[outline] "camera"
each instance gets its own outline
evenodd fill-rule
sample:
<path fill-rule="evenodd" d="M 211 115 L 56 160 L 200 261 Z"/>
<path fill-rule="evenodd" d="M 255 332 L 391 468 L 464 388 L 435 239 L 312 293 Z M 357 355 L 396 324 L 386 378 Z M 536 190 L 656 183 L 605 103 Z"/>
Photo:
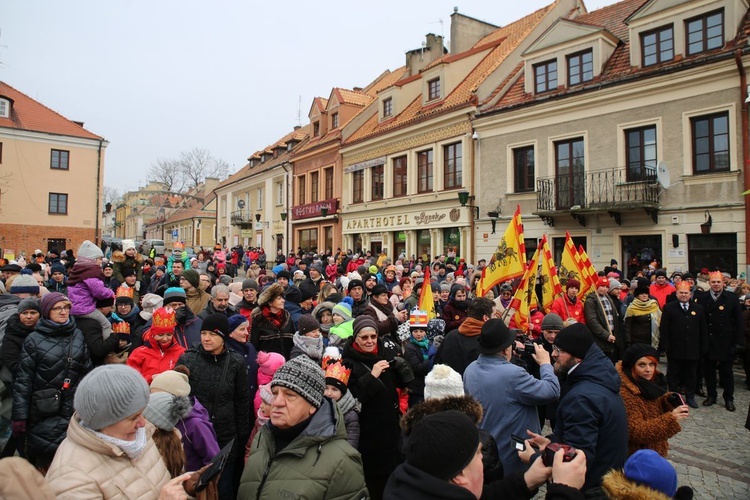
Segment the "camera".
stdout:
<path fill-rule="evenodd" d="M 572 461 L 577 456 L 576 450 L 569 445 L 557 443 L 551 443 L 546 447 L 542 456 L 543 464 L 547 467 L 552 467 L 555 453 L 560 449 L 564 450 L 563 461 L 568 462 Z"/>

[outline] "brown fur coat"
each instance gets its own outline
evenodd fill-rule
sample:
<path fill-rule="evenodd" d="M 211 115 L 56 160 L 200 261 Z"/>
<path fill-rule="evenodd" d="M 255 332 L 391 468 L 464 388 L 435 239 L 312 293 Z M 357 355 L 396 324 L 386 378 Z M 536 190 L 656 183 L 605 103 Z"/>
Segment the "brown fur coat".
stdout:
<path fill-rule="evenodd" d="M 626 410 L 628 422 L 628 456 L 640 449 L 651 449 L 666 457 L 669 449 L 668 439 L 681 431 L 681 426 L 671 412 L 672 408 L 667 401 L 668 393 L 654 400 L 647 400 L 641 394 L 640 388 L 628 378 L 623 371 L 621 362 L 616 363 L 616 369 L 622 380 L 620 391 Z"/>

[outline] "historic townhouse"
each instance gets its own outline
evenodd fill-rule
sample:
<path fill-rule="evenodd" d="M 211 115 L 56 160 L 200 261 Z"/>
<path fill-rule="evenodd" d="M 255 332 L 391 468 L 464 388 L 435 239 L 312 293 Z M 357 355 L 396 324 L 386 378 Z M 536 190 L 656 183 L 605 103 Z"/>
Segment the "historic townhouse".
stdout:
<path fill-rule="evenodd" d="M 391 86 L 383 89 L 363 113 L 368 117 L 365 122 L 352 124 L 353 132 L 343 131 L 346 138 L 342 147 L 344 175 L 341 221 L 345 248 L 377 250 L 383 249 L 395 259 L 400 253 L 427 258 L 452 251 L 470 260 L 474 260 L 474 231 L 478 220 L 487 220 L 486 212 L 492 210 L 498 202 L 478 203 L 474 196 L 474 169 L 478 148 L 475 144 L 471 120 L 479 102 L 484 101 L 520 62 L 522 52 L 557 19 L 574 13 L 578 5 L 575 0 L 560 0 L 517 21 L 500 28 L 454 12 L 451 17 L 450 52 L 444 50 L 442 37 L 429 34 L 423 47 L 406 53 L 406 75 Z M 467 206 L 459 206 L 459 193 Z"/>
<path fill-rule="evenodd" d="M 217 198 L 217 241 L 230 247 L 240 244 L 244 246 L 263 247 L 271 262 L 277 250 L 285 251 L 292 247 L 287 240 L 290 233 L 287 207 L 291 206 L 292 180 L 292 166 L 290 160 L 292 152 L 306 141 L 309 135 L 309 126 L 297 127 L 278 141 L 248 157 L 248 164 L 227 179 L 221 182 L 214 191 Z"/>
<path fill-rule="evenodd" d="M 559 256 L 566 230 L 583 246 L 599 270 L 616 258 L 629 276 L 655 262 L 675 272 L 718 266 L 731 273 L 744 272 L 747 264 L 747 202 L 742 195 L 748 173 L 747 66 L 748 3 L 744 0 L 627 0 L 589 13 L 560 19 L 526 49 L 516 69 L 482 105 L 474 124 L 479 138 L 476 185 L 480 206 L 501 205 L 503 219 L 511 216 L 517 203 L 523 210 L 527 251 L 532 252 L 543 232 L 549 235 Z M 480 255 L 490 255 L 496 239 L 477 241 Z"/>
<path fill-rule="evenodd" d="M 367 105 L 376 100 L 378 91 L 391 85 L 403 76 L 404 67 L 392 72 L 386 71 L 367 87 L 352 89 L 334 88 L 327 99 L 318 97 L 314 99 L 309 114 L 311 136 L 308 142 L 295 150 L 292 158 L 294 174 L 292 207 L 290 217 L 293 228 L 293 246 L 308 250 L 335 250 L 342 246 L 341 239 L 342 232 L 339 218 L 342 178 L 340 147 L 344 128 L 359 115 Z"/>
<path fill-rule="evenodd" d="M 101 192 L 104 179 L 104 155 L 108 142 L 101 137 L 86 130 L 81 122 L 71 121 L 3 82 L 0 82 L 0 221 L 0 248 L 11 255 L 18 255 L 21 251 L 32 252 L 37 249 L 77 249 L 85 239 L 98 242 L 100 234 Z"/>

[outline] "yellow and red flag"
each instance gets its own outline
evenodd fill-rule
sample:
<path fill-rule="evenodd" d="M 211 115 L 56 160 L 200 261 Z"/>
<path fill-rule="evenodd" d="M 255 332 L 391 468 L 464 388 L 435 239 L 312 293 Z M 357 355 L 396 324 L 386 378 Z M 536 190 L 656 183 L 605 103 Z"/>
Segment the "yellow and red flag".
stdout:
<path fill-rule="evenodd" d="M 517 205 L 517 209 L 497 247 L 491 261 L 483 271 L 482 276 L 477 285 L 477 296 L 484 296 L 485 292 L 500 283 L 522 276 L 526 270 L 526 256 L 520 205 Z"/>
<path fill-rule="evenodd" d="M 580 254 L 582 264 L 586 274 L 588 275 L 590 287 L 593 289 L 596 289 L 596 282 L 598 281 L 598 277 L 597 272 L 590 260 L 582 245 L 579 245 L 579 256 Z"/>
<path fill-rule="evenodd" d="M 543 235 L 540 245 L 540 252 L 539 257 L 541 261 L 541 270 L 540 279 L 542 287 L 542 305 L 545 313 L 549 311 L 554 300 L 563 293 L 562 287 L 557 273 L 557 269 L 554 263 L 553 256 L 550 250 L 546 235 Z"/>
<path fill-rule="evenodd" d="M 434 319 L 437 317 L 434 299 L 430 279 L 429 266 L 425 268 L 424 281 L 420 293 L 418 304 L 419 309 L 426 312 L 428 320 Z"/>
<path fill-rule="evenodd" d="M 538 266 L 539 248 L 537 248 L 532 259 L 529 262 L 527 268 L 511 301 L 509 308 L 514 310 L 514 319 L 516 327 L 526 333 L 529 331 L 529 317 L 532 303 L 538 309 L 538 303 L 535 291 L 536 278 L 538 270 Z"/>
<path fill-rule="evenodd" d="M 578 297 L 582 297 L 584 292 L 589 286 L 589 282 L 587 278 L 583 273 L 581 259 L 569 233 L 566 230 L 566 238 L 559 268 L 560 274 L 565 280 L 573 278 L 580 282 Z"/>

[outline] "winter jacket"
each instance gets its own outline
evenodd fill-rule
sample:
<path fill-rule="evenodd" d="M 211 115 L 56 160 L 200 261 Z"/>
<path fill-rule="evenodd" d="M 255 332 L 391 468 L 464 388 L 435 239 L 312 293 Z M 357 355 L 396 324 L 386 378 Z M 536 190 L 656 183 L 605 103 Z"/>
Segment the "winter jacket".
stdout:
<path fill-rule="evenodd" d="M 0 460 L 0 498 L 7 499 L 55 500 L 55 496 L 49 486 L 43 475 L 28 461 L 20 457 L 7 457 Z"/>
<path fill-rule="evenodd" d="M 212 459 L 220 450 L 215 431 L 205 408 L 195 397 L 191 397 L 192 409 L 188 416 L 178 421 L 175 426 L 180 431 L 182 438 L 182 442 L 186 457 L 185 471 L 195 471 L 210 463 Z"/>
<path fill-rule="evenodd" d="M 464 306 L 458 304 L 453 300 L 451 298 L 443 309 L 443 318 L 446 322 L 446 331 L 451 331 L 459 327 L 467 317 L 468 306 L 468 302 L 464 302 L 466 307 L 462 308 Z"/>
<path fill-rule="evenodd" d="M 14 375 L 14 383 L 12 421 L 27 421 L 27 449 L 31 456 L 52 456 L 65 437 L 65 432 L 73 412 L 73 401 L 78 383 L 93 368 L 83 335 L 72 318 L 67 323 L 60 325 L 43 318 L 38 322 L 34 331 L 27 336 L 22 347 L 19 365 Z M 38 412 L 33 403 L 34 393 L 44 389 L 55 389 L 61 391 L 61 403 L 58 411 L 52 415 L 43 415 Z M 70 379 L 69 388 L 63 389 L 64 379 Z M 73 360 L 69 363 L 65 362 L 69 356 Z"/>
<path fill-rule="evenodd" d="M 664 309 L 663 308 L 666 302 L 667 296 L 676 291 L 676 288 L 672 284 L 668 283 L 664 285 L 660 285 L 657 283 L 652 283 L 649 288 L 649 294 L 655 298 L 659 304 L 660 308 Z"/>
<path fill-rule="evenodd" d="M 141 282 L 143 278 L 143 258 L 136 250 L 134 257 L 128 257 L 123 251 L 118 250 L 113 252 L 110 260 L 113 262 L 113 277 L 122 283 L 124 279 L 123 271 L 127 269 L 135 269 L 137 281 Z"/>
<path fill-rule="evenodd" d="M 621 348 L 619 352 L 624 351 L 624 344 L 620 327 L 619 314 L 617 307 L 612 298 L 607 293 L 603 300 L 607 300 L 612 308 L 614 330 L 610 331 L 604 308 L 596 292 L 592 292 L 586 296 L 584 303 L 584 313 L 585 323 L 592 334 L 595 342 L 604 353 L 612 353 L 617 343 Z M 608 342 L 608 338 L 610 334 L 615 335 L 615 343 Z"/>
<path fill-rule="evenodd" d="M 407 339 L 404 343 L 403 357 L 410 366 L 414 375 L 414 379 L 410 385 L 410 406 L 412 406 L 414 401 L 418 402 L 424 399 L 425 377 L 432 370 L 435 348 L 430 344 L 427 353 L 432 353 L 432 356 L 428 356 L 428 359 L 424 359 L 423 350 L 417 345 Z"/>
<path fill-rule="evenodd" d="M 249 320 L 251 320 L 251 315 L 253 311 L 258 307 L 257 301 L 254 303 L 249 303 L 243 298 L 235 307 L 237 313 L 242 315 Z"/>
<path fill-rule="evenodd" d="M 623 372 L 622 363 L 618 362 L 615 367 L 621 379 L 620 394 L 624 403 L 628 422 L 628 457 L 640 449 L 651 449 L 666 457 L 669 449 L 668 439 L 681 431 L 681 426 L 672 412 L 673 407 L 667 400 L 669 392 L 656 399 L 650 400 L 642 396 L 640 388 Z"/>
<path fill-rule="evenodd" d="M 135 349 L 128 357 L 127 364 L 142 374 L 148 384 L 150 384 L 154 376 L 168 370 L 173 369 L 180 357 L 185 352 L 185 348 L 180 345 L 173 337 L 171 344 L 166 347 L 160 346 L 153 337 L 145 341 L 143 345 Z"/>
<path fill-rule="evenodd" d="M 119 339 L 117 335 L 111 335 L 105 340 L 102 335 L 102 328 L 99 322 L 93 318 L 77 317 L 76 319 L 76 326 L 82 331 L 87 346 L 92 363 L 94 367 L 102 365 L 109 354 L 119 351 Z"/>
<path fill-rule="evenodd" d="M 391 500 L 476 500 L 474 494 L 464 487 L 453 484 L 445 480 L 439 479 L 411 465 L 407 462 L 398 466 L 389 478 L 385 489 L 384 498 Z"/>
<path fill-rule="evenodd" d="M 380 337 L 388 335 L 396 339 L 397 330 L 400 323 L 394 314 L 393 309 L 389 301 L 385 306 L 381 306 L 373 301 L 363 310 L 362 315 L 369 316 L 376 322 L 378 329 L 378 333 Z"/>
<path fill-rule="evenodd" d="M 105 285 L 101 266 L 94 261 L 86 259 L 78 261 L 71 270 L 67 283 L 68 287 L 67 295 L 72 303 L 71 315 L 84 315 L 89 314 L 95 310 L 97 301 L 114 297 L 114 292 Z"/>
<path fill-rule="evenodd" d="M 612 468 L 623 468 L 627 456 L 628 442 L 628 424 L 624 405 L 620 396 L 620 378 L 611 362 L 597 345 L 592 345 L 581 363 L 567 375 L 568 390 L 559 403 L 553 441 L 570 445 L 585 452 L 587 460 L 586 480 L 583 491 L 595 488 L 600 485 L 603 475 Z"/>
<path fill-rule="evenodd" d="M 68 286 L 67 283 L 67 277 L 64 277 L 62 282 L 58 283 L 51 278 L 47 281 L 46 287 L 48 291 L 53 292 L 58 292 L 67 295 Z"/>
<path fill-rule="evenodd" d="M 688 360 L 699 361 L 708 350 L 708 329 L 705 314 L 703 307 L 693 302 L 689 302 L 689 309 L 686 314 L 680 302 L 674 301 L 666 304 L 662 313 L 662 317 L 659 328 L 660 334 L 660 349 L 667 353 L 667 357 L 682 360 Z"/>
<path fill-rule="evenodd" d="M 15 295 L 7 293 L 0 294 L 0 343 L 2 341 L 8 319 L 14 314 L 18 313 L 17 309 L 21 299 Z"/>
<path fill-rule="evenodd" d="M 249 394 L 255 394 L 258 388 L 257 383 L 258 364 L 257 361 L 257 352 L 252 344 L 248 342 L 243 344 L 230 337 L 226 339 L 226 347 L 242 356 L 245 362 L 249 390 Z M 254 412 L 250 411 L 251 423 L 255 420 Z"/>
<path fill-rule="evenodd" d="M 202 290 L 193 288 L 195 289 L 186 292 L 186 306 L 196 315 L 200 315 L 207 306 L 212 297 L 207 293 Z"/>
<path fill-rule="evenodd" d="M 625 317 L 624 326 L 625 340 L 627 346 L 638 343 L 650 345 L 652 344 L 652 325 L 651 314 L 643 314 L 641 315 L 633 315 Z"/>
<path fill-rule="evenodd" d="M 75 414 L 70 422 L 66 439 L 62 442 L 46 475 L 47 482 L 59 499 L 66 500 L 93 499 L 158 499 L 162 487 L 170 480 L 170 475 L 152 438 L 155 427 L 147 422 L 146 429 L 148 439 L 145 449 L 137 459 L 132 460 L 116 445 L 106 442 L 81 425 L 79 416 Z"/>
<path fill-rule="evenodd" d="M 479 346 L 478 341 L 482 326 L 484 322 L 473 318 L 467 318 L 458 329 L 448 332 L 440 346 L 436 355 L 434 364 L 445 364 L 449 366 L 460 374 L 463 375 L 469 364 L 476 360 L 479 354 Z"/>
<path fill-rule="evenodd" d="M 191 392 L 213 417 L 212 421 L 220 446 L 224 446 L 230 439 L 235 439 L 235 445 L 241 447 L 250 435 L 250 395 L 248 387 L 245 359 L 229 349 L 218 355 L 214 355 L 205 351 L 202 345 L 198 345 L 187 350 L 178 360 L 178 364 L 185 364 L 190 370 L 189 380 L 191 387 Z M 225 382 L 220 385 L 224 363 L 229 363 Z"/>
<path fill-rule="evenodd" d="M 294 331 L 298 331 L 298 321 L 301 316 L 309 312 L 302 309 L 299 304 L 296 303 L 289 300 L 285 300 L 284 308 L 289 314 L 292 324 Z"/>
<path fill-rule="evenodd" d="M 362 299 L 359 301 L 354 301 L 352 308 L 352 318 L 355 318 L 363 314 L 365 310 L 369 304 L 368 296 L 364 293 Z"/>
<path fill-rule="evenodd" d="M 343 349 L 343 346 L 348 339 L 353 335 L 353 320 L 349 320 L 343 322 L 338 325 L 331 325 L 329 329 L 329 345 L 338 347 L 339 349 Z"/>
<path fill-rule="evenodd" d="M 290 356 L 295 330 L 288 311 L 284 311 L 284 318 L 282 326 L 278 328 L 263 315 L 263 308 L 258 308 L 252 312 L 252 317 L 250 335 L 250 340 L 256 351 L 275 352 L 281 354 L 288 360 Z"/>
<path fill-rule="evenodd" d="M 8 369 L 11 373 L 15 372 L 20 361 L 22 346 L 25 340 L 30 333 L 34 331 L 34 327 L 27 327 L 21 323 L 18 313 L 15 313 L 9 317 L 5 327 L 5 332 L 0 349 L 0 365 Z"/>
<path fill-rule="evenodd" d="M 677 500 L 684 499 L 693 499 L 693 492 L 691 488 L 686 486 L 679 487 L 673 498 L 659 491 L 653 489 L 644 484 L 629 480 L 621 470 L 612 470 L 603 478 L 602 489 L 607 498 L 622 500 L 668 500 L 672 498 Z"/>
<path fill-rule="evenodd" d="M 269 425 L 263 426 L 254 438 L 252 449 L 241 478 L 238 499 L 314 498 L 319 499 L 362 499 L 369 498 L 364 479 L 361 456 L 347 442 L 346 430 L 340 409 L 328 398 L 324 398 L 322 406 L 313 414 L 304 430 L 282 450 L 277 450 L 274 436 Z"/>
<path fill-rule="evenodd" d="M 586 324 L 586 320 L 583 313 L 584 305 L 582 298 L 576 298 L 575 303 L 572 303 L 566 292 L 563 296 L 559 297 L 554 300 L 549 312 L 553 312 L 557 314 L 565 321 L 570 318 L 582 323 Z"/>
<path fill-rule="evenodd" d="M 340 400 L 336 402 L 340 409 L 343 415 L 347 434 L 347 440 L 354 449 L 358 449 L 360 436 L 361 433 L 359 421 L 359 413 L 361 410 L 361 405 L 348 389 L 345 394 L 343 394 Z"/>
<path fill-rule="evenodd" d="M 707 358 L 716 361 L 732 361 L 736 355 L 737 347 L 744 346 L 744 319 L 742 313 L 742 308 L 738 298 L 734 293 L 723 291 L 715 302 L 710 291 L 698 295 L 698 303 L 703 306 L 706 316 L 708 331 L 708 349 Z"/>
<path fill-rule="evenodd" d="M 481 403 L 484 410 L 484 417 L 480 427 L 490 432 L 497 443 L 505 474 L 524 471 L 526 467 L 522 463 L 514 447 L 508 446 L 508 440 L 511 435 L 524 436 L 527 429 L 537 433 L 541 432 L 536 405 L 543 405 L 557 400 L 560 394 L 560 386 L 551 364 L 540 365 L 541 379 L 536 379 L 522 368 L 497 355 L 480 355 L 477 360 L 468 366 L 463 377 L 465 391 Z"/>
<path fill-rule="evenodd" d="M 366 476 L 388 476 L 402 460 L 400 445 L 400 429 L 399 424 L 400 414 L 397 388 L 405 386 L 395 366 L 386 369 L 376 378 L 370 373 L 374 364 L 383 359 L 389 361 L 395 359 L 395 351 L 385 348 L 382 339 L 378 339 L 378 354 L 364 353 L 353 348 L 354 339 L 350 338 L 345 345 L 342 359 L 352 367 L 348 388 L 362 405 L 359 417 L 361 431 L 359 448 Z"/>

